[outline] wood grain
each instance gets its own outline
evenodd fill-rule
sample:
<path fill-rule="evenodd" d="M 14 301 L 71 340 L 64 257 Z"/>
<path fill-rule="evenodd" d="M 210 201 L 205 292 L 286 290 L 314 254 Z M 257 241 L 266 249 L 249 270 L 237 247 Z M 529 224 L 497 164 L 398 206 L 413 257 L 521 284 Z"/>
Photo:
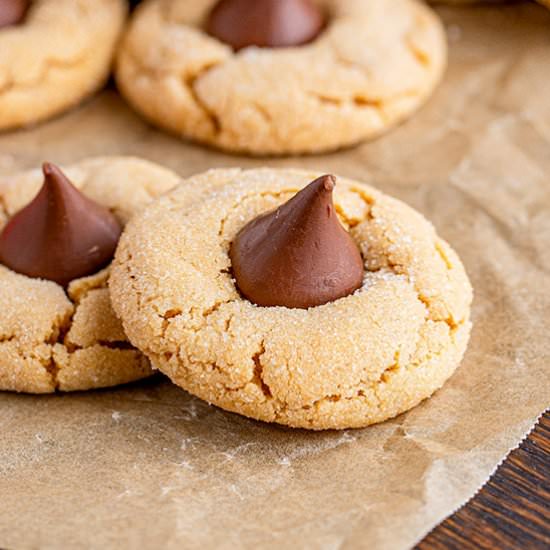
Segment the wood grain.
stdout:
<path fill-rule="evenodd" d="M 463 507 L 434 529 L 415 549 L 420 550 L 441 550 L 455 549 L 466 550 L 491 549 L 506 550 L 511 549 L 531 550 L 550 549 L 550 411 L 547 412 L 518 450 L 513 451 L 478 494 Z"/>

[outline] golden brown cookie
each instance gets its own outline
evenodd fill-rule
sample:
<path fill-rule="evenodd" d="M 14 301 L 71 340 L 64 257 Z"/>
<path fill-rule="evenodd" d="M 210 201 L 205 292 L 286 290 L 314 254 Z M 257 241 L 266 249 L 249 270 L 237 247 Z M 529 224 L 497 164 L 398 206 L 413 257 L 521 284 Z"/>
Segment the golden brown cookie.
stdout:
<path fill-rule="evenodd" d="M 128 224 L 123 234 L 113 264 L 109 286 L 114 307 L 131 342 L 149 357 L 153 366 L 168 375 L 177 385 L 222 408 L 265 421 L 314 429 L 358 427 L 385 420 L 411 408 L 440 388 L 457 367 L 466 348 L 470 330 L 471 286 L 458 256 L 418 212 L 366 185 L 340 178 L 335 189 L 335 209 L 361 251 L 366 271 L 362 287 L 349 296 L 309 309 L 256 306 L 241 296 L 233 278 L 229 251 L 237 233 L 253 218 L 284 203 L 319 174 L 300 171 L 266 169 L 246 170 L 213 170 L 191 178 L 149 206 Z"/>
<path fill-rule="evenodd" d="M 0 28 L 0 131 L 38 122 L 67 110 L 100 87 L 109 75 L 112 59 L 127 12 L 126 0 L 35 0 L 31 4 L 24 20 L 19 24 Z"/>
<path fill-rule="evenodd" d="M 104 387 L 128 382 L 148 376 L 151 372 L 147 359 L 129 344 L 118 320 L 112 310 L 107 288 L 108 267 L 93 275 L 72 281 L 66 290 L 54 282 L 23 276 L 0 264 L 0 389 L 33 393 L 79 390 Z M 77 188 L 90 198 L 109 208 L 123 225 L 136 212 L 178 182 L 178 177 L 164 168 L 139 159 L 114 157 L 88 160 L 67 168 L 66 173 Z M 0 231 L 11 217 L 32 200 L 42 184 L 42 174 L 38 170 L 0 179 Z"/>
<path fill-rule="evenodd" d="M 245 48 L 237 52 L 202 30 L 214 0 L 148 0 L 137 9 L 119 51 L 116 73 L 119 89 L 137 111 L 153 123 L 180 136 L 228 150 L 256 154 L 286 154 L 309 153 L 338 149 L 381 134 L 417 110 L 431 94 L 442 76 L 446 60 L 446 42 L 443 27 L 432 10 L 418 0 L 316 0 L 330 14 L 327 28 L 312 42 L 298 47 L 273 49 Z"/>

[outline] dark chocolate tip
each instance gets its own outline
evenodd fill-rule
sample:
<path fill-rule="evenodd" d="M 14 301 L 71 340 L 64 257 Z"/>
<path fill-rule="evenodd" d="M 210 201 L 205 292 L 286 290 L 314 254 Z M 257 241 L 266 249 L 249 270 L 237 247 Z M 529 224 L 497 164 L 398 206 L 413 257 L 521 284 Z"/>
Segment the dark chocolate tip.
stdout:
<path fill-rule="evenodd" d="M 310 308 L 350 295 L 363 285 L 364 265 L 358 247 L 349 234 L 342 226 L 335 214 L 332 195 L 337 179 L 331 175 L 324 175 L 315 180 L 274 211 L 255 218 L 238 233 L 230 248 L 230 256 L 236 283 L 243 296 L 259 306 L 283 306 L 291 308 Z"/>
<path fill-rule="evenodd" d="M 57 193 L 70 188 L 75 189 L 71 182 L 61 170 L 59 167 L 52 163 L 48 162 L 44 162 L 42 165 L 42 170 L 44 177 L 44 187 L 46 187 L 53 193 Z"/>
<path fill-rule="evenodd" d="M 318 178 L 321 182 L 323 186 L 324 189 L 329 192 L 332 192 L 334 188 L 336 185 L 336 180 L 335 176 L 331 175 L 325 175 Z"/>
<path fill-rule="evenodd" d="M 319 7 L 310 0 L 219 0 L 214 6 L 209 15 L 206 25 L 206 29 L 209 34 L 230 45 L 235 51 L 251 46 L 267 48 L 292 47 L 308 43 L 315 39 L 323 29 L 325 25 L 325 17 Z"/>
<path fill-rule="evenodd" d="M 42 165 L 42 170 L 45 177 L 49 177 L 52 176 L 57 173 L 60 173 L 60 171 L 56 166 L 51 163 L 45 161 Z"/>
<path fill-rule="evenodd" d="M 51 280 L 65 286 L 75 279 L 93 274 L 107 265 L 112 259 L 122 229 L 118 221 L 109 210 L 91 200 L 77 189 L 57 166 L 46 161 L 42 166 L 44 182 L 36 197 L 26 206 L 11 218 L 0 234 L 0 262 L 18 273 L 31 277 Z"/>

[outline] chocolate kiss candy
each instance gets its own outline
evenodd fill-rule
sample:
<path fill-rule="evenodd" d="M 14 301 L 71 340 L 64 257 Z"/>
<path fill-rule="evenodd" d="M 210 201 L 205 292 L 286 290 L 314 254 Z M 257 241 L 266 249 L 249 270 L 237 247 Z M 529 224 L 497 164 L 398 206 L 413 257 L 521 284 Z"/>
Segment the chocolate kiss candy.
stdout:
<path fill-rule="evenodd" d="M 22 21 L 30 3 L 30 0 L 0 0 L 0 29 L 8 26 L 15 25 Z"/>
<path fill-rule="evenodd" d="M 309 0 L 220 0 L 211 11 L 207 24 L 207 32 L 213 36 L 230 45 L 236 50 L 250 46 L 267 47 L 280 47 L 297 46 L 312 41 L 321 31 L 324 25 L 324 18 L 322 12 Z"/>
<path fill-rule="evenodd" d="M 90 200 L 74 187 L 58 167 L 45 162 L 43 169 L 45 180 L 41 189 L 35 198 L 9 221 L 0 236 L 0 262 L 14 271 L 31 277 L 48 279 L 65 286 L 72 280 L 95 273 L 109 263 L 113 256 L 121 231 L 121 226 L 109 210 Z"/>
<path fill-rule="evenodd" d="M 276 210 L 261 216 L 248 223 L 237 235 L 231 247 L 230 254 L 235 278 L 240 291 L 246 298 L 260 306 L 285 306 L 291 308 L 306 308 L 320 305 L 348 295 L 361 287 L 364 273 L 363 262 L 357 246 L 337 218 L 332 199 L 332 192 L 335 185 L 335 176 L 325 175 L 315 180 Z"/>

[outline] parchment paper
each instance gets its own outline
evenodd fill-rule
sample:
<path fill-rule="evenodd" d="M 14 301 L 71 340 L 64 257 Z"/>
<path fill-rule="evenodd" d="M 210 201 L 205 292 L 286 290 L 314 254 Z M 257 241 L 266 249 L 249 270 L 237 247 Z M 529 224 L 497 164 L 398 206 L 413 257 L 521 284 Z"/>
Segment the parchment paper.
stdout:
<path fill-rule="evenodd" d="M 229 156 L 177 141 L 144 125 L 111 88 L 78 110 L 38 128 L 0 136 L 0 172 L 7 173 L 34 166 L 44 159 L 69 163 L 91 155 L 134 154 L 165 164 L 186 175 L 216 166 L 292 166 L 313 167 L 364 180 L 404 200 L 427 215 L 463 258 L 476 290 L 473 337 L 464 362 L 450 382 L 431 399 L 409 413 L 375 427 L 356 431 L 308 433 L 255 422 L 218 410 L 186 394 L 161 377 L 119 389 L 46 397 L 0 394 L 0 546 L 15 549 L 48 548 L 312 548 L 400 549 L 410 547 L 437 523 L 473 495 L 511 448 L 517 445 L 549 402 L 550 226 L 550 12 L 533 4 L 467 9 L 440 8 L 451 42 L 450 66 L 445 82 L 432 101 L 414 119 L 380 140 L 339 154 L 298 159 L 262 160 Z"/>

